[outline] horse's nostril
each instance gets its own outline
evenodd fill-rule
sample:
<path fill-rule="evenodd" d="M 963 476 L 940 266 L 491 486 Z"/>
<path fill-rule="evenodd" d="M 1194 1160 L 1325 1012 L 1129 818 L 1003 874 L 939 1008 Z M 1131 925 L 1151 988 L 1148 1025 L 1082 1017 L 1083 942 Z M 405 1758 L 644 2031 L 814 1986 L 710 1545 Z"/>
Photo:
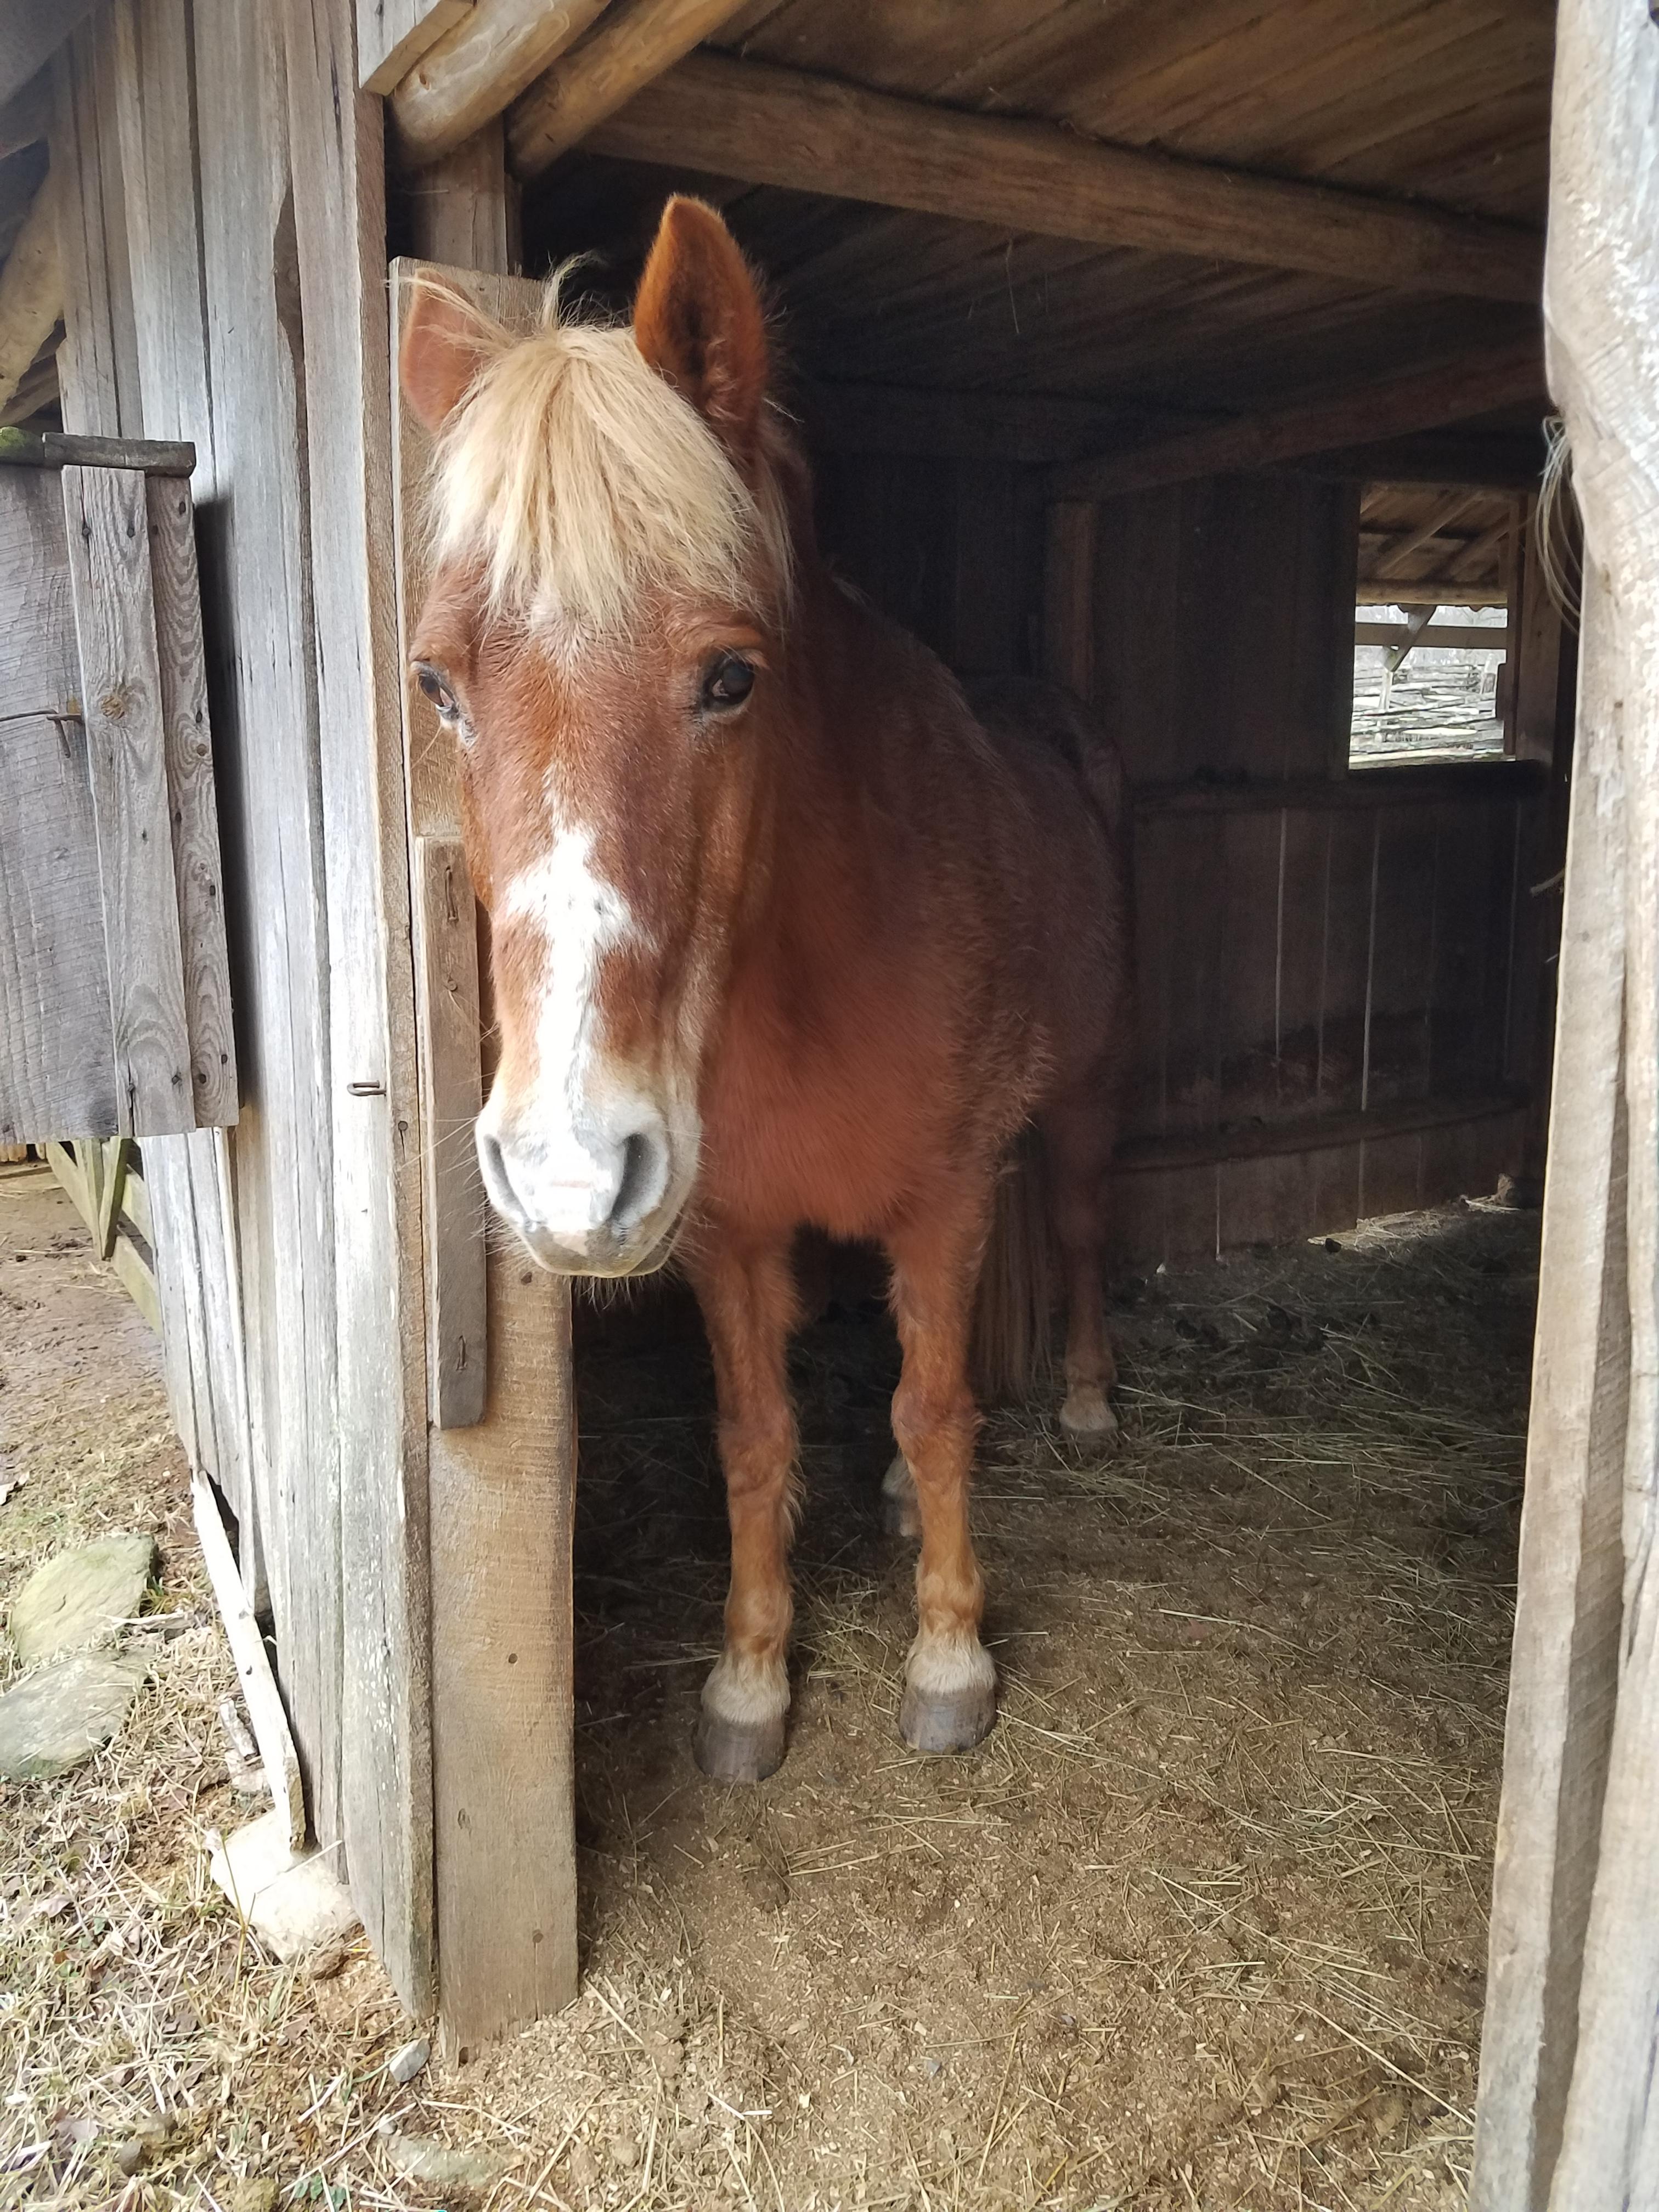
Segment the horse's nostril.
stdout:
<path fill-rule="evenodd" d="M 476 1133 L 481 1167 L 488 1193 L 496 1206 L 505 1211 L 513 1188 L 507 1173 L 501 1145 L 496 1137 L 480 1127 Z"/>
<path fill-rule="evenodd" d="M 623 1140 L 622 1175 L 610 1214 L 610 1226 L 619 1231 L 633 1227 L 649 1212 L 658 1195 L 657 1152 L 651 1138 L 643 1132 L 635 1132 Z"/>

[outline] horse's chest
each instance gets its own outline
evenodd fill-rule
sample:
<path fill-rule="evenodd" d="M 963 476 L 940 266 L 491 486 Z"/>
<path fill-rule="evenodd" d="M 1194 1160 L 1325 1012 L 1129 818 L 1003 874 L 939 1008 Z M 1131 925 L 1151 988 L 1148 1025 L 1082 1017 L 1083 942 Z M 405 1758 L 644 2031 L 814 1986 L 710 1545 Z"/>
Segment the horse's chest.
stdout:
<path fill-rule="evenodd" d="M 899 1206 L 943 1140 L 941 1083 L 911 1054 L 907 1062 L 891 1051 L 820 1047 L 799 1036 L 771 1048 L 750 1047 L 723 1056 L 704 1109 L 704 1189 L 720 1210 L 761 1226 L 786 1227 L 807 1220 L 848 1237 L 877 1233 Z"/>

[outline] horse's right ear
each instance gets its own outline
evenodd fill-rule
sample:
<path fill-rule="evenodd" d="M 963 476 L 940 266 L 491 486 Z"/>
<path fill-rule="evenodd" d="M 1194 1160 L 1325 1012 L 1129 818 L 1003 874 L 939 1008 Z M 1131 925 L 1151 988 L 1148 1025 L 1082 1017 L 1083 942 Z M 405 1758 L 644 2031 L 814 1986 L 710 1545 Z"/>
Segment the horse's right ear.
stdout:
<path fill-rule="evenodd" d="M 440 430 L 483 365 L 489 350 L 479 325 L 463 301 L 446 291 L 424 283 L 416 291 L 405 325 L 399 354 L 399 375 L 403 392 L 417 417 L 430 433 Z"/>
<path fill-rule="evenodd" d="M 718 213 L 700 201 L 677 195 L 666 205 L 636 294 L 633 319 L 635 339 L 645 361 L 687 398 L 724 442 L 742 469 L 753 463 L 758 445 L 769 374 L 769 349 L 763 314 L 756 283 L 740 250 Z"/>

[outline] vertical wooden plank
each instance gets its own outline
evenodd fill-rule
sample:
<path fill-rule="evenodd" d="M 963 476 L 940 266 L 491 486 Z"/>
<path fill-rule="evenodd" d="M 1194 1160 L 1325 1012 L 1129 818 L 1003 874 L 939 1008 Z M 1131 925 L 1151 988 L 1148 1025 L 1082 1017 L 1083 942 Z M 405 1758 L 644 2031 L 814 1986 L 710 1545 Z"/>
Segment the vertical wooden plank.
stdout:
<path fill-rule="evenodd" d="M 64 293 L 65 338 L 58 360 L 65 425 L 118 435 L 123 425 L 131 435 L 141 415 L 137 361 L 113 92 L 113 55 L 102 23 L 95 20 L 76 32 L 54 58 L 55 111 L 52 133 L 52 162 L 60 179 L 73 180 L 58 194 L 57 206 Z"/>
<path fill-rule="evenodd" d="M 486 1243 L 480 1230 L 487 1203 L 471 1132 L 482 1102 L 479 1049 L 481 1035 L 475 913 L 460 841 L 418 837 L 415 841 L 416 956 L 419 975 L 421 1088 L 428 1107 L 422 1127 L 422 1185 L 428 1281 L 428 1384 L 429 1419 L 441 1430 L 473 1425 L 483 1416 L 487 1377 Z"/>
<path fill-rule="evenodd" d="M 208 389 L 212 392 L 212 478 L 198 510 L 204 590 L 217 609 L 209 676 L 227 832 L 227 880 L 242 962 L 235 982 L 250 1061 L 230 1159 L 246 1328 L 251 1468 L 283 1683 L 318 1842 L 343 1851 L 341 1668 L 343 1647 L 333 1161 L 334 1076 L 305 427 L 304 345 L 281 25 L 270 10 L 209 7 L 195 12 L 193 38 Z"/>
<path fill-rule="evenodd" d="M 1169 1131 L 1215 1128 L 1219 1119 L 1223 980 L 1225 968 L 1227 821 L 1222 815 L 1194 813 L 1174 816 L 1167 876 L 1168 962 L 1164 977 L 1164 1123 Z"/>
<path fill-rule="evenodd" d="M 1176 728 L 1179 702 L 1179 659 L 1167 646 L 1177 618 L 1182 516 L 1180 488 L 1164 488 L 1104 502 L 1097 507 L 1093 607 L 1093 699 L 1121 750 L 1132 785 L 1173 780 L 1187 772 Z"/>
<path fill-rule="evenodd" d="M 1222 479 L 1206 478 L 1171 488 L 1180 510 L 1180 538 L 1174 629 L 1180 647 L 1173 654 L 1174 711 L 1162 742 L 1170 764 L 1162 773 L 1183 779 L 1228 770 L 1232 763 L 1229 672 L 1234 631 L 1232 544 L 1225 483 Z M 1160 640 L 1158 649 L 1168 653 L 1168 645 Z"/>
<path fill-rule="evenodd" d="M 447 2038 L 460 2050 L 570 2002 L 576 1983 L 570 1547 L 575 1461 L 568 1285 L 539 1273 L 520 1252 L 500 1248 L 487 1255 L 488 1389 L 483 1421 L 465 1428 L 434 1431 L 430 1437 L 433 1786 L 440 2005 Z M 410 827 L 416 836 L 459 833 L 453 745 L 411 684 L 404 690 Z M 417 519 L 429 447 L 395 386 L 399 609 L 405 642 L 425 590 Z M 539 309 L 540 287 L 518 279 L 450 270 L 496 316 L 529 328 Z M 400 326 L 416 269 L 393 264 L 394 331 Z"/>
<path fill-rule="evenodd" d="M 83 684 L 88 764 L 98 847 L 115 1052 L 117 1121 L 123 1133 L 142 1137 L 174 1133 L 193 1126 L 190 1055 L 166 763 L 166 731 L 149 561 L 145 479 L 141 471 L 73 468 L 62 471 L 71 580 Z"/>
<path fill-rule="evenodd" d="M 1095 570 L 1097 507 L 1093 502 L 1060 501 L 1049 507 L 1044 594 L 1044 674 L 1087 702 L 1093 700 L 1095 682 Z"/>
<path fill-rule="evenodd" d="M 1346 1113 L 1362 1106 L 1364 1084 L 1366 1036 L 1370 1001 L 1371 925 L 1376 878 L 1378 815 L 1344 810 L 1329 817 L 1324 888 L 1319 1035 L 1318 1103 L 1322 1113 Z"/>
<path fill-rule="evenodd" d="M 145 479 L 146 517 L 159 657 L 166 770 L 183 967 L 194 1121 L 198 1127 L 229 1125 L 237 1118 L 237 1087 L 216 801 L 213 778 L 191 500 L 181 480 L 158 477 Z"/>
<path fill-rule="evenodd" d="M 1586 604 L 1582 657 L 1580 744 L 1617 742 L 1623 779 L 1612 826 L 1624 830 L 1623 1091 L 1627 1116 L 1628 1407 L 1621 1466 L 1622 1618 L 1617 1626 L 1617 1692 L 1577 2009 L 1577 2043 L 1549 2203 L 1560 2212 L 1606 2212 L 1655 2203 L 1659 2188 L 1659 1860 L 1653 1849 L 1653 1808 L 1659 1797 L 1659 395 L 1652 369 L 1659 337 L 1659 30 L 1639 0 L 1567 0 L 1558 51 L 1546 299 L 1550 379 L 1568 428 L 1585 539 Z M 1570 847 L 1560 1021 L 1572 1018 L 1567 954 L 1582 926 L 1577 843 Z M 1593 1616 L 1580 1603 L 1578 1623 L 1604 1652 L 1613 1640 L 1611 1602 Z M 1558 1053 L 1553 1141 L 1565 1118 L 1561 1094 L 1573 1080 L 1565 1054 Z M 1616 1062 L 1604 1052 L 1596 1070 L 1604 1081 Z"/>
<path fill-rule="evenodd" d="M 502 119 L 498 116 L 451 154 L 416 173 L 406 181 L 405 190 L 416 251 L 424 260 L 462 267 L 511 270 L 517 266 L 518 185 L 504 167 Z"/>
<path fill-rule="evenodd" d="M 1368 1108 L 1426 1095 L 1428 1090 L 1430 1020 L 1436 946 L 1434 934 L 1437 827 L 1431 810 L 1404 806 L 1382 809 L 1376 818 L 1377 840 L 1362 1104 Z M 1457 865 L 1457 855 L 1448 854 L 1447 865 Z"/>
<path fill-rule="evenodd" d="M 1555 750 L 1560 690 L 1564 675 L 1565 618 L 1547 586 L 1537 544 L 1538 512 L 1536 501 L 1528 501 L 1517 564 L 1519 592 L 1518 620 L 1513 609 L 1510 643 L 1515 657 L 1512 683 L 1513 728 L 1511 750 L 1515 757 L 1550 766 Z"/>
<path fill-rule="evenodd" d="M 189 0 L 115 0 L 105 18 L 115 48 L 114 90 L 143 415 L 120 427 L 154 436 L 189 438 L 197 447 L 196 490 L 220 495 L 210 392 L 197 172 L 197 136 Z M 194 1468 L 210 1476 L 237 1518 L 244 1585 L 262 1611 L 268 1603 L 260 1516 L 251 1474 L 246 1375 L 236 1223 L 232 1200 L 228 1139 L 222 1127 L 151 1141 L 145 1152 L 146 1176 L 154 1196 L 152 1235 L 170 1407 Z M 193 670 L 170 717 L 185 819 L 175 825 L 175 871 L 186 860 L 179 892 L 192 940 L 206 944 L 214 905 L 224 908 L 223 873 L 215 860 L 221 793 L 184 769 L 199 738 Z M 193 507 L 164 515 L 157 544 L 158 501 L 183 489 L 158 482 L 148 487 L 159 623 L 170 592 L 195 608 L 202 583 L 195 559 Z M 210 1089 L 218 1065 L 216 1118 L 234 1121 L 238 1101 L 228 1008 L 210 1005 L 209 979 L 185 970 L 194 1070 L 205 1057 Z M 198 681 L 204 695 L 210 678 L 204 656 Z M 225 790 L 235 782 L 227 757 Z"/>
<path fill-rule="evenodd" d="M 1297 808 L 1284 813 L 1282 857 L 1279 884 L 1279 950 L 1274 1029 L 1277 1109 L 1284 1114 L 1310 1115 L 1318 1109 L 1320 1019 L 1325 946 L 1325 912 L 1332 816 Z"/>
<path fill-rule="evenodd" d="M 1346 774 L 1352 726 L 1359 486 L 1353 482 L 1333 483 L 1303 479 L 1289 579 L 1296 599 L 1287 649 L 1289 684 L 1281 773 L 1287 775 Z"/>
<path fill-rule="evenodd" d="M 1545 2212 L 1562 2132 L 1579 2033 L 1579 1984 L 1601 1826 L 1620 1659 L 1623 1555 L 1620 1533 L 1631 1349 L 1626 1243 L 1626 1138 L 1620 1096 L 1626 936 L 1623 815 L 1628 795 L 1614 708 L 1618 672 L 1606 649 L 1608 612 L 1595 575 L 1587 578 L 1586 645 L 1574 775 L 1558 1034 L 1517 1595 L 1495 1868 L 1472 2201 L 1473 2212 Z"/>
<path fill-rule="evenodd" d="M 1423 1202 L 1423 1138 L 1419 1132 L 1407 1132 L 1364 1139 L 1360 1146 L 1358 1212 L 1363 1219 L 1417 1210 Z"/>
<path fill-rule="evenodd" d="M 457 2051 L 571 2002 L 576 1990 L 570 1550 L 575 1445 L 568 1285 L 536 1270 L 522 1254 L 492 1254 L 489 1271 L 489 1399 L 480 1425 L 434 1433 L 431 1455 L 434 1601 L 433 1712 L 441 2007 L 447 2032 Z"/>
<path fill-rule="evenodd" d="M 1176 864 L 1185 823 L 1178 817 L 1156 816 L 1137 824 L 1135 835 L 1135 1073 L 1127 1102 L 1124 1137 L 1164 1133 L 1170 1127 L 1168 1091 L 1171 969 L 1177 933 Z"/>
<path fill-rule="evenodd" d="M 70 1129 L 112 1135 L 118 1125 L 97 853 L 61 487 L 54 471 L 8 470 L 0 495 L 0 678 L 8 718 L 0 738 L 7 795 L 0 843 L 0 1143 L 41 1141 Z"/>
<path fill-rule="evenodd" d="M 1221 1163 L 1217 1171 L 1218 1245 L 1224 1249 L 1260 1243 L 1279 1245 L 1297 1243 L 1315 1233 L 1315 1183 L 1309 1172 L 1309 1156 L 1297 1152 Z"/>
<path fill-rule="evenodd" d="M 1019 546 L 1019 470 L 1012 463 L 961 462 L 956 467 L 955 552 L 951 665 L 963 673 L 1013 674 L 1021 667 Z M 1086 630 L 1090 611 L 1086 593 L 1077 612 Z"/>
<path fill-rule="evenodd" d="M 405 2002 L 424 2009 L 434 1990 L 429 1665 L 430 1634 L 418 1134 L 410 888 L 392 544 L 389 328 L 386 275 L 382 112 L 372 94 L 344 91 L 356 81 L 352 0 L 280 0 L 292 161 L 296 272 L 303 307 L 306 458 L 318 677 L 333 1111 L 332 1170 L 340 1449 L 341 1821 L 352 1893 L 382 1960 Z"/>
<path fill-rule="evenodd" d="M 1276 1118 L 1279 1109 L 1277 1049 L 1284 821 L 1282 812 L 1254 811 L 1221 817 L 1222 872 L 1207 894 L 1222 909 L 1217 946 L 1216 1037 L 1217 1121 L 1223 1126 Z"/>

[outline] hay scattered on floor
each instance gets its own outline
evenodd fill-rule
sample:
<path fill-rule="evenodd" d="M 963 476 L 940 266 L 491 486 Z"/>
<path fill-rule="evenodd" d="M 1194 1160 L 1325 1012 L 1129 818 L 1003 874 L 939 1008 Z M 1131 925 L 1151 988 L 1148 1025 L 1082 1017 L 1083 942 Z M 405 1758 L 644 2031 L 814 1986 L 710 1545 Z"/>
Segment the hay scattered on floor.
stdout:
<path fill-rule="evenodd" d="M 585 1991 L 573 2012 L 457 2069 L 434 2063 L 402 2089 L 383 2070 L 410 2029 L 361 1947 L 320 1981 L 264 1960 L 204 1881 L 202 1835 L 235 1819 L 212 1712 L 229 1676 L 185 1541 L 164 1515 L 186 1510 L 176 1462 L 158 1490 L 170 1620 L 153 1631 L 157 1677 L 125 1736 L 80 1778 L 2 1799 L 6 2075 L 0 2104 L 0 2205 L 405 2206 L 455 2201 L 395 2177 L 379 2124 L 506 2160 L 484 2206 L 616 2212 L 1086 2208 L 1202 2212 L 1452 2212 L 1468 2171 L 1535 1259 L 1534 1219 L 1462 1207 L 1312 1248 L 1116 1285 L 1125 1441 L 1111 1455 L 1076 1455 L 1043 1408 L 999 1408 L 987 1423 L 976 1506 L 1004 1692 L 1002 1725 L 969 1760 L 915 1759 L 893 1732 L 910 1611 L 908 1557 L 875 1527 L 894 1363 L 885 1326 L 866 1313 L 832 1312 L 797 1352 L 810 1504 L 801 1534 L 796 1717 L 787 1767 L 761 1791 L 711 1790 L 686 1753 L 699 1680 L 717 1644 L 726 1547 L 699 1334 L 672 1305 L 583 1325 L 578 1745 Z M 131 1516 L 142 1450 L 99 1473 L 64 1421 L 24 1439 L 23 1456 L 92 1502 L 55 1508 L 52 1543 Z M 145 2161 L 128 2183 L 111 2154 L 138 2139 Z"/>

